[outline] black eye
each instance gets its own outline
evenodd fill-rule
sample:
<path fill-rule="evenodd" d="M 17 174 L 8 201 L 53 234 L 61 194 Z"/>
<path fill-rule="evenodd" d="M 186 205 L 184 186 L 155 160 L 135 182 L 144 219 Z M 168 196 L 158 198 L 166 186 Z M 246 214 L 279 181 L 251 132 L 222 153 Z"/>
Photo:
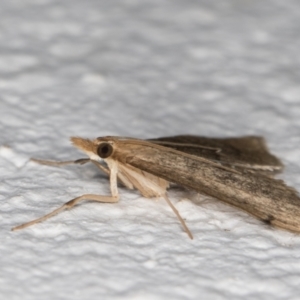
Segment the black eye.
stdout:
<path fill-rule="evenodd" d="M 111 144 L 107 143 L 101 143 L 98 147 L 97 151 L 98 155 L 102 158 L 106 158 L 110 156 L 112 154 L 113 150 L 113 148 Z"/>

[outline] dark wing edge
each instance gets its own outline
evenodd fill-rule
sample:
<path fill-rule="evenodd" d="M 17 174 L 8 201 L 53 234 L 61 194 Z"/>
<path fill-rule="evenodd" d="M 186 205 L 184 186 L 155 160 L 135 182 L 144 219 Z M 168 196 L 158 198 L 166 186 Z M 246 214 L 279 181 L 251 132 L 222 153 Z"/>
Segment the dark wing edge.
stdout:
<path fill-rule="evenodd" d="M 214 138 L 189 135 L 177 135 L 179 136 L 164 137 L 153 139 L 149 139 L 148 141 L 156 143 L 166 147 L 172 148 L 182 152 L 211 159 L 227 166 L 245 171 L 257 172 L 271 174 L 282 171 L 283 165 L 281 161 L 269 151 L 264 138 L 259 136 L 246 136 L 227 138 Z"/>

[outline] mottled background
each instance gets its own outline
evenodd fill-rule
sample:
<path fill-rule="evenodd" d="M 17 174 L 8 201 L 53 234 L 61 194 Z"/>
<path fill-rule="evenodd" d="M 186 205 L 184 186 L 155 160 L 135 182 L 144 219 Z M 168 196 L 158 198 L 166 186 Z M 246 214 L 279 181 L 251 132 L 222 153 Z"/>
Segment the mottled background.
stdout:
<path fill-rule="evenodd" d="M 109 194 L 109 182 L 91 165 L 54 168 L 28 163 L 30 157 L 57 159 L 75 159 L 83 156 L 69 144 L 69 136 L 95 137 L 105 135 L 121 135 L 145 138 L 186 133 L 213 136 L 262 135 L 267 138 L 271 150 L 283 159 L 287 169 L 281 177 L 300 191 L 300 55 L 300 3 L 296 0 L 278 1 L 237 0 L 214 1 L 145 0 L 99 1 L 3 0 L 0 5 L 0 225 L 0 296 L 4 299 L 131 299 L 300 299 L 300 236 L 270 227 L 241 211 L 193 192 L 177 189 L 170 190 L 170 196 L 196 238 L 190 241 L 165 202 L 142 198 L 137 192 L 120 188 L 121 199 L 119 204 L 85 203 L 46 222 L 19 232 L 10 232 L 11 227 L 42 215 L 74 197 L 87 192 Z"/>

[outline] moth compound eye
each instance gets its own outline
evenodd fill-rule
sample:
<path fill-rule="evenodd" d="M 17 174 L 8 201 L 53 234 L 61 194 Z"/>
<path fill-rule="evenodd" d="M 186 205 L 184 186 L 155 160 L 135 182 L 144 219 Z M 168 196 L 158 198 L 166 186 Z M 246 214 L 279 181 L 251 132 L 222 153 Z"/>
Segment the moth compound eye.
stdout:
<path fill-rule="evenodd" d="M 107 143 L 102 143 L 98 146 L 97 153 L 101 158 L 105 158 L 109 157 L 112 153 L 113 152 L 113 148 L 111 144 Z"/>

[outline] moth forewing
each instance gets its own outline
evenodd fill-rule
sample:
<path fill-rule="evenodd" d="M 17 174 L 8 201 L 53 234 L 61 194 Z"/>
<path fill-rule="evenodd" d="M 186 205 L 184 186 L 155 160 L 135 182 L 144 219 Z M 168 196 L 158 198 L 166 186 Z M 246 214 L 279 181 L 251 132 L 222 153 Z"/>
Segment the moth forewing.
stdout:
<path fill-rule="evenodd" d="M 274 179 L 270 177 L 245 171 L 237 172 L 208 161 L 200 160 L 196 157 L 173 149 L 167 150 L 161 146 L 143 143 L 143 151 L 137 146 L 137 151 L 131 151 L 131 155 L 127 156 L 126 163 L 177 184 L 217 198 L 242 209 L 273 225 L 290 230 L 300 232 L 300 198 L 295 190 L 285 185 L 283 181 Z M 153 155 L 148 155 L 150 150 Z"/>

